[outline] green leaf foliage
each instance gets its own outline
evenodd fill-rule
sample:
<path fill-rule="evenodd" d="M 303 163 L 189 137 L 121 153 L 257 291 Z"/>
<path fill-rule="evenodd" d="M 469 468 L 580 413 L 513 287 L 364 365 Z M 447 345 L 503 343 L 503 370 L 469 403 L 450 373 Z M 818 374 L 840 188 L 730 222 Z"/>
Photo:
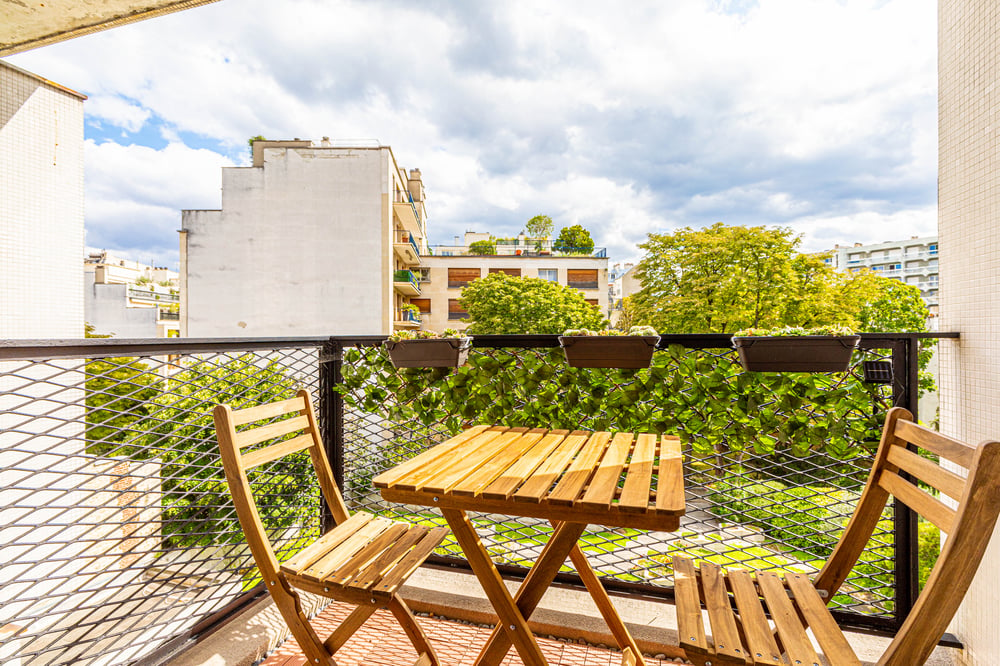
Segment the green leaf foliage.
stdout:
<path fill-rule="evenodd" d="M 400 423 L 443 424 L 451 434 L 470 424 L 498 424 L 510 427 L 631 431 L 675 434 L 698 455 L 720 455 L 740 460 L 742 450 L 761 455 L 781 454 L 805 460 L 815 450 L 845 461 L 867 451 L 865 442 L 877 440 L 887 399 L 878 386 L 863 383 L 855 374 L 783 373 L 745 373 L 731 353 L 720 354 L 673 345 L 656 354 L 649 370 L 569 368 L 559 348 L 522 350 L 484 349 L 471 353 L 468 364 L 456 369 L 396 369 L 379 347 L 347 350 L 340 391 L 350 407 Z"/>
<path fill-rule="evenodd" d="M 469 254 L 476 255 L 494 255 L 497 253 L 496 246 L 496 241 L 491 239 L 492 240 L 481 240 L 472 242 L 468 247 Z"/>
<path fill-rule="evenodd" d="M 525 228 L 528 236 L 532 238 L 548 238 L 552 233 L 554 226 L 553 220 L 548 215 L 536 215 L 527 222 Z"/>
<path fill-rule="evenodd" d="M 579 290 L 546 280 L 535 278 L 510 276 L 499 271 L 472 282 L 461 291 L 460 302 L 467 312 L 472 323 L 466 331 L 470 334 L 557 334 L 568 328 L 604 328 L 607 322 L 596 308 L 588 304 Z"/>
<path fill-rule="evenodd" d="M 586 255 L 592 253 L 594 246 L 594 242 L 589 231 L 578 224 L 562 228 L 559 235 L 553 244 L 553 250 L 567 254 L 577 254 Z"/>

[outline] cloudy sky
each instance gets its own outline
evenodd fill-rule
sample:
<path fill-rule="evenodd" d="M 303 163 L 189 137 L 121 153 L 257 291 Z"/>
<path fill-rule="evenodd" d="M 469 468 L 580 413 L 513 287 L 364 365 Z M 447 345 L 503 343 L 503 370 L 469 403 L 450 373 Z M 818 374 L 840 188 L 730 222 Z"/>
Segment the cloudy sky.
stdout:
<path fill-rule="evenodd" d="M 614 262 L 636 260 L 647 233 L 715 223 L 784 225 L 802 234 L 804 250 L 936 233 L 936 9 L 934 0 L 835 0 L 483 1 L 224 0 L 214 4 L 9 57 L 11 63 L 85 93 L 87 244 L 176 268 L 180 209 L 220 207 L 220 167 L 247 164 L 247 138 L 374 139 L 391 146 L 401 167 L 421 169 L 428 194 L 429 240 L 441 244 L 469 229 L 513 236 L 533 214 L 549 214 L 559 227 L 583 223 Z"/>

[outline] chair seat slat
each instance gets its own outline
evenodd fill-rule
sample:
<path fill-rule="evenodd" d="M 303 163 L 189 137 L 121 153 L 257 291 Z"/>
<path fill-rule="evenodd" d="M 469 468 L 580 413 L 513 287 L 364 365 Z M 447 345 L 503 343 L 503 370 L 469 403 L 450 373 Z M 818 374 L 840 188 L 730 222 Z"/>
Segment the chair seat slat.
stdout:
<path fill-rule="evenodd" d="M 738 629 L 732 610 L 725 579 L 719 566 L 704 561 L 700 567 L 700 574 L 703 599 L 710 623 L 715 652 L 730 659 L 745 662 L 746 653 L 740 639 Z"/>
<path fill-rule="evenodd" d="M 700 597 L 697 578 L 693 562 L 686 558 L 675 556 L 673 560 L 674 578 L 674 590 L 675 594 L 679 642 L 684 648 L 702 654 L 709 654 L 709 649 L 704 624 L 702 619 Z"/>
<path fill-rule="evenodd" d="M 746 639 L 748 655 L 755 665 L 768 666 L 782 666 L 784 663 L 781 657 L 781 652 L 775 640 L 773 631 L 766 617 L 760 597 L 750 571 L 742 569 L 734 569 L 727 572 L 728 583 L 732 590 Z"/>
<path fill-rule="evenodd" d="M 766 603 L 782 644 L 791 663 L 807 665 L 819 664 L 820 661 L 787 594 L 781 579 L 775 573 L 758 571 L 756 575 L 758 586 Z"/>
<path fill-rule="evenodd" d="M 843 633 L 830 613 L 824 602 L 808 577 L 802 574 L 786 573 L 785 580 L 794 597 L 794 602 L 810 627 L 828 661 L 835 666 L 860 666 L 860 662 Z"/>

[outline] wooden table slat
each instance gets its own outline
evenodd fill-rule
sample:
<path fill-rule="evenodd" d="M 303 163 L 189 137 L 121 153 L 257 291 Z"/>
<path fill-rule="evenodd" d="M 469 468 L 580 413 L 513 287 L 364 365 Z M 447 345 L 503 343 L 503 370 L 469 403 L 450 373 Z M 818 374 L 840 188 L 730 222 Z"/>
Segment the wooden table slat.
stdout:
<path fill-rule="evenodd" d="M 512 465 L 523 457 L 531 457 L 531 451 L 536 443 L 542 438 L 546 431 L 542 429 L 534 429 L 509 442 L 490 460 L 477 468 L 475 472 L 453 486 L 450 492 L 456 495 L 475 496 L 485 487 L 501 476 Z"/>
<path fill-rule="evenodd" d="M 560 504 L 571 504 L 576 501 L 594 473 L 595 466 L 602 457 L 611 437 L 609 432 L 594 432 L 582 450 L 572 462 L 555 487 L 546 498 L 548 502 Z"/>
<path fill-rule="evenodd" d="M 502 432 L 506 429 L 480 425 L 468 429 L 448 440 L 431 448 L 404 462 L 376 476 L 373 480 L 373 485 L 378 488 L 392 487 L 401 479 L 405 477 L 446 453 L 459 449 L 467 442 L 489 429 L 495 432 Z"/>
<path fill-rule="evenodd" d="M 581 499 L 576 502 L 577 505 L 594 508 L 601 507 L 610 507 L 616 493 L 618 482 L 627 459 L 634 436 L 630 433 L 619 433 L 614 436 L 603 457 L 586 491 Z"/>
<path fill-rule="evenodd" d="M 511 466 L 480 493 L 482 497 L 495 500 L 507 500 L 514 492 L 546 459 L 563 441 L 570 431 L 565 430 L 552 430 L 538 441 L 530 451 L 530 455 L 525 455 Z"/>
<path fill-rule="evenodd" d="M 663 435 L 661 439 L 659 464 L 655 507 L 657 512 L 682 513 L 685 508 L 682 462 L 680 440 L 676 436 Z"/>
<path fill-rule="evenodd" d="M 467 452 L 463 451 L 463 455 L 450 455 L 444 461 L 444 465 L 436 471 L 434 475 L 424 480 L 423 489 L 430 493 L 441 493 L 448 491 L 467 477 L 473 474 L 520 437 L 528 429 L 524 428 L 512 428 L 498 436 L 482 443 L 478 440 L 474 440 L 477 446 Z"/>
<path fill-rule="evenodd" d="M 533 502 L 539 502 L 555 481 L 560 476 L 572 459 L 588 439 L 590 433 L 583 431 L 573 431 L 562 441 L 557 449 L 550 453 L 546 459 L 538 466 L 513 495 L 514 501 Z"/>
<path fill-rule="evenodd" d="M 618 503 L 619 509 L 624 511 L 645 512 L 649 509 L 654 461 L 657 445 L 656 436 L 652 434 L 639 434 L 629 464 L 626 477 Z"/>

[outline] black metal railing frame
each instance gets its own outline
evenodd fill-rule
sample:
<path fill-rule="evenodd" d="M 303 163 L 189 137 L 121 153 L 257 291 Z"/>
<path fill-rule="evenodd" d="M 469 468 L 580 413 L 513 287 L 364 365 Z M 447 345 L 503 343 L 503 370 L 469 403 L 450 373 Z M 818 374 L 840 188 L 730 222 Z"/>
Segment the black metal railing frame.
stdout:
<path fill-rule="evenodd" d="M 62 359 L 108 359 L 124 357 L 144 358 L 252 352 L 267 353 L 287 349 L 315 349 L 318 381 L 316 392 L 321 430 L 338 483 L 345 488 L 346 409 L 343 395 L 334 389 L 344 383 L 344 350 L 379 346 L 385 336 L 335 336 L 331 337 L 230 339 L 199 339 L 177 338 L 129 341 L 112 339 L 0 341 L 0 362 L 36 360 L 46 362 Z M 857 613 L 837 613 L 839 622 L 872 630 L 894 631 L 912 605 L 917 593 L 917 518 L 904 507 L 897 507 L 893 514 L 895 582 L 895 611 L 891 618 L 862 616 Z M 894 372 L 892 402 L 917 413 L 918 347 L 921 339 L 959 337 L 950 333 L 900 334 L 862 334 L 861 348 L 871 350 L 888 350 Z M 226 607 L 202 618 L 194 627 L 164 642 L 162 649 L 146 660 L 174 648 L 199 633 L 211 629 L 262 592 L 259 586 L 230 600 Z M 483 352 L 501 349 L 542 349 L 558 347 L 557 335 L 527 335 L 523 336 L 475 336 L 473 346 Z M 676 344 L 692 350 L 727 350 L 731 347 L 728 335 L 664 335 L 659 348 Z M 638 593 L 654 596 L 670 596 L 670 591 L 640 583 L 630 583 L 604 579 L 611 592 Z M 571 584 L 580 584 L 575 575 L 560 574 L 559 580 Z M 522 575 L 524 569 L 501 567 L 507 574 Z M 455 558 L 436 558 L 439 563 L 455 566 Z M 333 525 L 329 516 L 323 516 L 323 528 Z"/>

